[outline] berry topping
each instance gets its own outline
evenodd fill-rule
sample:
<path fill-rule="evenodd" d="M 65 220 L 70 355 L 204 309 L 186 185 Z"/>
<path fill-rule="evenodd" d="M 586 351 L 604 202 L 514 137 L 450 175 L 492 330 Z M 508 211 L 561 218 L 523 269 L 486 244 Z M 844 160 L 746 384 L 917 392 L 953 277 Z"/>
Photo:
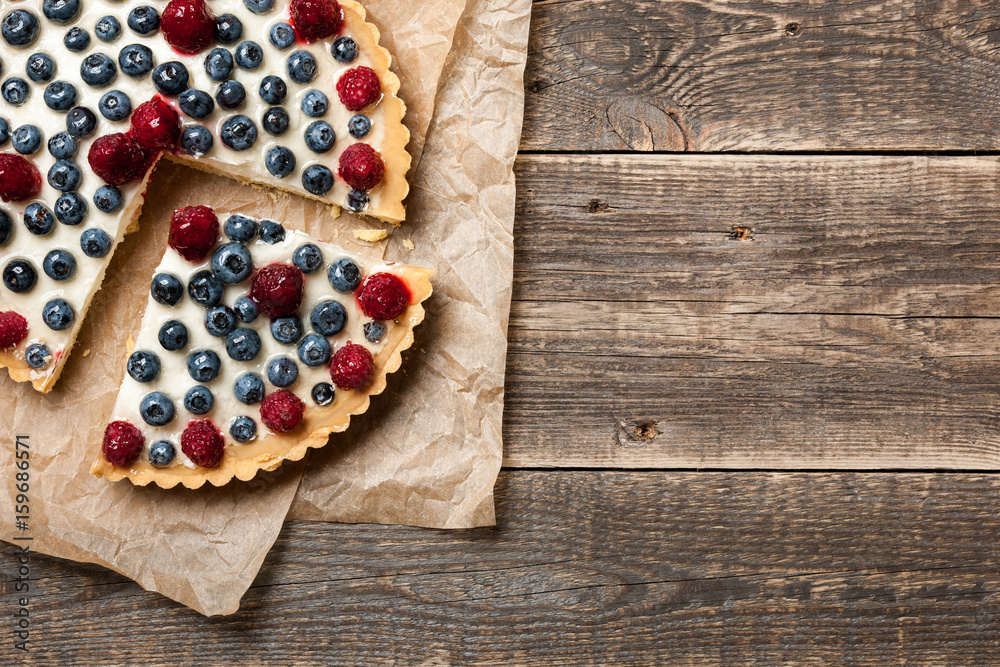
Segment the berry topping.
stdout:
<path fill-rule="evenodd" d="M 384 172 L 384 165 L 380 154 L 368 144 L 362 143 L 356 143 L 349 146 L 344 150 L 339 159 L 339 174 L 353 189 L 366 190 L 373 188 L 381 182 Z"/>
<path fill-rule="evenodd" d="M 215 36 L 216 23 L 204 0 L 171 0 L 162 12 L 160 27 L 167 42 L 179 52 L 190 55 L 199 53 L 211 43 Z"/>
<path fill-rule="evenodd" d="M 189 459 L 197 465 L 208 468 L 215 467 L 221 461 L 224 451 L 224 443 L 223 436 L 210 420 L 196 420 L 190 422 L 181 434 L 181 450 Z"/>
<path fill-rule="evenodd" d="M 361 345 L 348 342 L 345 346 L 335 352 L 331 361 L 330 371 L 332 381 L 338 388 L 346 390 L 359 389 L 367 383 L 373 369 L 373 358 L 369 351 Z"/>
<path fill-rule="evenodd" d="M 115 186 L 135 181 L 140 180 L 145 172 L 147 157 L 142 147 L 129 136 L 123 133 L 116 133 L 97 138 L 91 146 L 88 155 L 88 161 L 95 174 L 108 184 Z"/>
<path fill-rule="evenodd" d="M 41 176 L 37 168 L 20 155 L 5 153 L 0 155 L 0 197 L 4 202 L 23 201 L 34 197 L 40 190 L 42 181 Z"/>
<path fill-rule="evenodd" d="M 291 22 L 300 38 L 310 43 L 333 35 L 338 31 L 343 19 L 343 15 L 340 7 L 336 0 L 292 0 L 290 4 L 290 14 Z"/>
<path fill-rule="evenodd" d="M 213 210 L 206 206 L 191 206 L 180 209 L 176 209 L 172 216 L 168 239 L 168 243 L 183 257 L 189 261 L 200 262 L 205 259 L 209 251 L 215 244 L 218 238 L 219 230 L 219 222 Z"/>
<path fill-rule="evenodd" d="M 174 459 L 176 455 L 174 445 L 168 441 L 164 440 L 156 441 L 150 448 L 149 453 L 149 459 L 151 464 L 157 467 L 164 467 L 170 464 Z"/>
<path fill-rule="evenodd" d="M 159 97 L 155 97 L 150 100 L 138 106 L 132 114 L 130 134 L 145 150 L 152 151 L 163 149 L 173 149 L 180 138 L 181 126 L 179 114 L 174 108 Z"/>
<path fill-rule="evenodd" d="M 143 448 L 145 441 L 144 437 L 138 428 L 126 421 L 114 421 L 107 425 L 103 441 L 102 451 L 106 460 L 114 465 L 123 466 L 128 465 L 137 459 Z"/>
<path fill-rule="evenodd" d="M 381 92 L 380 81 L 376 72 L 365 65 L 346 70 L 337 82 L 336 87 L 341 102 L 351 111 L 359 111 L 374 103 L 379 99 Z"/>
<path fill-rule="evenodd" d="M 364 313 L 375 320 L 394 320 L 404 311 L 410 300 L 410 294 L 404 282 L 398 277 L 389 273 L 375 273 L 365 279 L 358 297 L 358 303 Z"/>
<path fill-rule="evenodd" d="M 266 397 L 260 407 L 261 419 L 268 428 L 277 433 L 284 433 L 292 430 L 300 423 L 304 415 L 305 405 L 294 393 L 286 390 L 279 390 Z"/>
<path fill-rule="evenodd" d="M 254 275 L 251 285 L 250 296 L 262 314 L 272 318 L 282 317 L 294 314 L 301 304 L 304 288 L 304 279 L 301 270 L 289 264 L 276 264 L 265 265 Z"/>
<path fill-rule="evenodd" d="M 4 311 L 0 313 L 0 349 L 7 349 L 15 347 L 27 336 L 28 328 L 27 320 L 23 316 L 16 312 L 12 311 Z"/>

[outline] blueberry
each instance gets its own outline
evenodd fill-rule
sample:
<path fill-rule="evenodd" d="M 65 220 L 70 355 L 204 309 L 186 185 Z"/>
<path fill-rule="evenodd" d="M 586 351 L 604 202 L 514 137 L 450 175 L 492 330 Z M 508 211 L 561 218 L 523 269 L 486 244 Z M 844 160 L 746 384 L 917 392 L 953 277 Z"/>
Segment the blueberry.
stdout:
<path fill-rule="evenodd" d="M 39 128 L 33 125 L 22 125 L 14 130 L 12 134 L 12 147 L 19 153 L 29 155 L 38 151 L 41 145 L 42 136 Z"/>
<path fill-rule="evenodd" d="M 200 350 L 191 353 L 187 359 L 187 366 L 189 374 L 195 381 L 203 383 L 212 381 L 219 375 L 221 368 L 221 361 L 216 353 L 211 350 Z"/>
<path fill-rule="evenodd" d="M 0 145 L 6 144 L 10 139 L 11 132 L 10 127 L 10 122 L 3 118 L 0 118 Z"/>
<path fill-rule="evenodd" d="M 49 170 L 47 176 L 47 181 L 50 186 L 61 192 L 71 192 L 75 190 L 79 187 L 82 176 L 79 167 L 73 162 L 65 160 L 59 160 Z"/>
<path fill-rule="evenodd" d="M 318 383 L 313 388 L 311 392 L 312 398 L 315 403 L 320 406 L 325 406 L 331 404 L 334 398 L 334 387 L 328 383 Z"/>
<path fill-rule="evenodd" d="M 292 80 L 298 83 L 305 84 L 309 83 L 315 78 L 317 70 L 317 64 L 315 59 L 309 51 L 300 50 L 291 54 L 287 61 L 287 73 Z"/>
<path fill-rule="evenodd" d="M 189 389 L 185 395 L 184 402 L 185 409 L 196 415 L 203 415 L 211 411 L 214 404 L 214 397 L 210 389 L 202 385 L 197 385 Z"/>
<path fill-rule="evenodd" d="M 296 37 L 294 31 L 291 26 L 286 23 L 277 23 L 272 26 L 269 32 L 269 40 L 272 45 L 279 49 L 283 50 L 291 47 L 295 42 Z"/>
<path fill-rule="evenodd" d="M 71 305 L 64 299 L 60 298 L 56 298 L 48 301 L 43 308 L 42 313 L 42 319 L 48 327 L 56 331 L 61 331 L 69 328 L 75 320 L 75 311 Z"/>
<path fill-rule="evenodd" d="M 345 64 L 353 62 L 357 58 L 358 52 L 356 41 L 349 37 L 340 37 L 335 39 L 331 47 L 332 54 L 336 60 Z"/>
<path fill-rule="evenodd" d="M 175 407 L 173 402 L 168 396 L 161 392 L 151 392 L 144 397 L 140 403 L 140 415 L 145 422 L 152 426 L 164 426 L 170 423 L 174 419 L 175 413 Z"/>
<path fill-rule="evenodd" d="M 356 138 L 363 138 L 371 131 L 371 122 L 369 118 L 362 114 L 357 114 L 352 117 L 348 124 L 349 133 Z"/>
<path fill-rule="evenodd" d="M 234 67 L 234 60 L 232 55 L 227 49 L 221 48 L 214 48 L 206 57 L 204 64 L 205 70 L 209 77 L 214 81 L 223 81 L 228 79 Z"/>
<path fill-rule="evenodd" d="M 303 336 L 303 326 L 301 320 L 297 317 L 291 316 L 274 319 L 271 323 L 270 328 L 273 337 L 279 342 L 285 344 L 294 344 Z"/>
<path fill-rule="evenodd" d="M 302 182 L 303 186 L 308 192 L 318 195 L 324 195 L 332 189 L 334 180 L 332 172 L 326 166 L 315 164 L 305 168 L 302 177 Z"/>
<path fill-rule="evenodd" d="M 316 153 L 326 153 L 333 147 L 336 137 L 334 130 L 330 124 L 321 120 L 315 121 L 308 126 L 304 135 L 306 143 L 310 150 Z"/>
<path fill-rule="evenodd" d="M 23 221 L 29 232 L 36 235 L 43 236 L 49 234 L 53 229 L 55 222 L 52 212 L 42 204 L 36 202 L 28 205 L 25 210 L 23 216 Z"/>
<path fill-rule="evenodd" d="M 282 242 L 285 238 L 286 233 L 284 227 L 279 223 L 275 221 L 266 219 L 261 221 L 260 226 L 260 237 L 263 242 L 267 244 L 272 245 Z"/>
<path fill-rule="evenodd" d="M 163 348 L 168 351 L 178 351 L 187 346 L 189 339 L 188 327 L 178 320 L 169 320 L 161 326 L 158 335 L 158 341 Z"/>
<path fill-rule="evenodd" d="M 210 335 L 217 337 L 227 336 L 236 326 L 237 320 L 235 313 L 227 306 L 223 305 L 219 305 L 208 309 L 205 314 L 204 321 L 206 329 Z"/>
<path fill-rule="evenodd" d="M 331 284 L 335 289 L 343 293 L 350 293 L 357 289 L 361 282 L 361 273 L 359 268 L 353 261 L 348 258 L 342 258 L 337 260 L 333 263 L 328 271 L 328 277 Z"/>
<path fill-rule="evenodd" d="M 366 322 L 363 326 L 364 335 L 367 340 L 372 343 L 379 343 L 384 337 L 386 335 L 387 329 L 386 325 L 380 322 L 373 322 Z"/>
<path fill-rule="evenodd" d="M 240 297 L 234 305 L 234 310 L 238 318 L 241 322 L 248 323 L 254 322 L 259 315 L 259 311 L 253 301 L 247 297 Z"/>
<path fill-rule="evenodd" d="M 197 125 L 186 127 L 181 138 L 181 146 L 187 153 L 196 156 L 200 156 L 206 154 L 212 149 L 214 142 L 213 136 L 207 128 Z"/>
<path fill-rule="evenodd" d="M 303 338 L 298 347 L 298 355 L 300 360 L 309 367 L 316 367 L 321 366 L 329 361 L 331 354 L 331 347 L 326 338 L 317 334 L 308 334 Z"/>
<path fill-rule="evenodd" d="M 81 235 L 81 248 L 86 255 L 93 258 L 100 258 L 105 256 L 110 252 L 113 242 L 111 236 L 99 228 L 92 228 L 84 231 Z"/>
<path fill-rule="evenodd" d="M 93 201 L 99 210 L 106 213 L 111 213 L 117 211 L 123 204 L 123 196 L 121 192 L 117 187 L 105 185 L 98 188 L 93 197 Z"/>
<path fill-rule="evenodd" d="M 283 388 L 291 386 L 297 381 L 299 372 L 297 364 L 290 358 L 286 356 L 280 356 L 275 358 L 268 364 L 267 371 L 268 380 L 276 387 Z"/>
<path fill-rule="evenodd" d="M 269 75 L 263 78 L 258 91 L 262 100 L 267 103 L 273 105 L 282 103 L 285 99 L 287 95 L 287 84 L 280 77 L 273 75 Z"/>
<path fill-rule="evenodd" d="M 132 106 L 129 98 L 124 92 L 117 90 L 113 90 L 104 94 L 100 99 L 98 106 L 100 113 L 108 120 L 114 122 L 119 122 L 128 118 L 132 111 Z"/>
<path fill-rule="evenodd" d="M 168 273 L 159 273 L 153 276 L 151 284 L 151 296 L 158 303 L 169 306 L 173 306 L 180 302 L 183 295 L 183 284 L 175 275 Z"/>
<path fill-rule="evenodd" d="M 137 350 L 131 354 L 127 361 L 126 368 L 128 375 L 136 381 L 142 383 L 147 383 L 151 382 L 159 377 L 161 370 L 161 363 L 157 355 L 152 352 L 144 350 Z"/>
<path fill-rule="evenodd" d="M 156 467 L 166 467 L 174 460 L 176 453 L 174 445 L 168 441 L 164 440 L 158 440 L 150 447 L 148 456 L 151 464 Z"/>
<path fill-rule="evenodd" d="M 52 250 L 47 253 L 42 262 L 42 267 L 45 274 L 55 281 L 63 281 L 71 279 L 76 273 L 77 266 L 75 258 L 68 252 L 64 250 Z"/>
<path fill-rule="evenodd" d="M 7 14 L 0 24 L 0 33 L 5 41 L 12 46 L 25 46 L 31 44 L 37 37 L 39 33 L 39 23 L 35 15 L 28 11 L 21 9 L 16 9 Z"/>
<path fill-rule="evenodd" d="M 250 361 L 256 358 L 259 354 L 261 350 L 261 340 L 257 332 L 252 329 L 246 328 L 238 328 L 228 334 L 226 342 L 226 350 L 229 357 L 237 361 Z"/>
<path fill-rule="evenodd" d="M 49 152 L 55 159 L 71 159 L 75 156 L 78 149 L 78 144 L 77 140 L 66 132 L 58 132 L 49 139 L 47 143 Z"/>
<path fill-rule="evenodd" d="M 27 260 L 19 259 L 15 259 L 8 263 L 4 269 L 2 278 L 5 285 L 10 291 L 17 293 L 22 293 L 30 291 L 35 285 L 37 281 L 37 274 L 34 268 Z"/>
<path fill-rule="evenodd" d="M 30 95 L 30 90 L 26 81 L 17 77 L 5 80 L 0 88 L 0 93 L 6 102 L 13 106 L 20 106 L 25 103 Z"/>
<path fill-rule="evenodd" d="M 369 198 L 366 192 L 362 190 L 352 189 L 348 192 L 346 206 L 349 211 L 356 212 L 362 212 L 369 203 Z"/>
<path fill-rule="evenodd" d="M 63 41 L 66 48 L 72 52 L 81 52 L 85 50 L 89 47 L 91 39 L 89 33 L 78 27 L 72 27 L 65 35 Z"/>
<path fill-rule="evenodd" d="M 245 151 L 250 149 L 256 141 L 258 136 L 258 131 L 256 126 L 251 119 L 243 115 L 236 115 L 231 117 L 224 122 L 220 131 L 220 138 L 225 145 L 231 149 L 237 151 Z"/>
<path fill-rule="evenodd" d="M 276 177 L 281 178 L 290 174 L 294 171 L 296 163 L 295 157 L 291 150 L 283 146 L 274 146 L 268 152 L 265 157 L 265 165 L 269 172 Z"/>
<path fill-rule="evenodd" d="M 117 18 L 113 16 L 107 15 L 98 20 L 95 26 L 95 34 L 101 41 L 108 42 L 112 42 L 120 36 L 121 30 L 121 25 Z"/>
<path fill-rule="evenodd" d="M 9 214 L 6 211 L 0 210 L 0 248 L 8 244 L 14 235 L 14 226 L 13 221 Z"/>
<path fill-rule="evenodd" d="M 154 66 L 154 57 L 152 51 L 147 46 L 139 44 L 130 44 L 121 49 L 118 58 L 118 62 L 122 72 L 131 77 L 136 78 L 142 78 L 149 74 Z"/>
<path fill-rule="evenodd" d="M 287 132 L 290 124 L 290 119 L 288 114 L 282 107 L 271 107 L 265 111 L 262 122 L 264 128 L 270 135 L 279 136 Z"/>
<path fill-rule="evenodd" d="M 234 56 L 237 65 L 243 69 L 252 71 L 260 67 L 263 61 L 264 55 L 263 51 L 260 45 L 253 41 L 248 40 L 240 43 L 236 48 Z"/>
<path fill-rule="evenodd" d="M 335 301 L 325 301 L 320 303 L 313 309 L 310 320 L 313 329 L 318 333 L 325 336 L 332 336 L 342 331 L 346 323 L 347 317 L 346 311 L 342 305 Z"/>
<path fill-rule="evenodd" d="M 43 93 L 43 99 L 46 105 L 51 109 L 55 111 L 67 111 L 75 105 L 78 98 L 76 89 L 72 84 L 62 81 L 56 81 L 49 84 L 45 89 Z"/>
<path fill-rule="evenodd" d="M 233 110 L 243 105 L 246 99 L 246 93 L 244 87 L 240 82 L 231 79 L 224 82 L 220 85 L 216 95 L 216 99 L 220 107 L 227 110 Z"/>
<path fill-rule="evenodd" d="M 87 108 L 78 106 L 70 110 L 67 115 L 66 123 L 67 131 L 72 135 L 79 138 L 88 136 L 94 132 L 97 124 L 97 120 L 95 114 Z"/>
<path fill-rule="evenodd" d="M 322 267 L 324 259 L 321 250 L 314 244 L 309 243 L 301 246 L 294 251 L 292 260 L 294 265 L 304 273 L 308 274 L 317 271 Z"/>
<path fill-rule="evenodd" d="M 54 60 L 48 54 L 36 53 L 28 57 L 25 68 L 26 73 L 29 79 L 34 82 L 47 82 L 51 80 L 55 73 L 56 68 Z"/>
<path fill-rule="evenodd" d="M 255 438 L 257 426 L 254 420 L 246 416 L 239 416 L 234 419 L 230 426 L 230 434 L 236 442 L 245 443 L 250 441 Z"/>
<path fill-rule="evenodd" d="M 50 21 L 57 24 L 66 24 L 72 22 L 79 15 L 81 7 L 80 0 L 43 0 L 42 7 L 43 15 Z"/>
<path fill-rule="evenodd" d="M 244 373 L 238 377 L 234 383 L 233 389 L 236 397 L 240 402 L 248 405 L 252 405 L 261 402 L 264 397 L 264 384 L 262 378 L 255 373 Z"/>
<path fill-rule="evenodd" d="M 51 354 L 46 346 L 40 343 L 29 345 L 25 352 L 25 359 L 30 368 L 39 369 L 46 367 L 50 362 L 52 358 Z"/>
<path fill-rule="evenodd" d="M 188 88 L 180 94 L 178 102 L 181 109 L 184 113 L 193 118 L 202 119 L 208 116 L 213 112 L 215 104 L 212 98 L 208 93 L 192 88 Z"/>
<path fill-rule="evenodd" d="M 85 199 L 75 193 L 66 193 L 59 196 L 54 206 L 54 214 L 59 222 L 66 225 L 73 226 L 81 224 L 86 217 L 88 212 L 88 207 Z M 102 254 L 95 256 L 100 257 L 105 256 Z M 85 251 L 87 246 L 83 246 Z"/>
<path fill-rule="evenodd" d="M 306 92 L 301 101 L 301 109 L 308 117 L 320 117 L 326 114 L 329 108 L 329 101 L 326 95 L 318 90 L 313 89 Z"/>
<path fill-rule="evenodd" d="M 174 96 L 179 94 L 188 88 L 189 74 L 186 68 L 182 63 L 175 61 L 170 61 L 156 66 L 152 71 L 152 75 L 154 86 L 160 93 L 170 96 Z"/>
<path fill-rule="evenodd" d="M 253 262 L 249 250 L 239 242 L 232 242 L 221 245 L 214 251 L 211 261 L 211 271 L 225 284 L 236 284 L 245 280 L 249 277 L 253 269 Z"/>
<path fill-rule="evenodd" d="M 258 224 L 255 220 L 239 214 L 234 214 L 229 217 L 224 224 L 224 230 L 227 236 L 234 241 L 246 244 L 250 243 L 257 236 L 258 230 Z"/>
<path fill-rule="evenodd" d="M 223 14 L 215 19 L 215 32 L 217 40 L 221 43 L 226 44 L 232 44 L 237 42 L 243 35 L 243 24 L 237 17 L 232 14 Z"/>
<path fill-rule="evenodd" d="M 112 59 L 106 55 L 101 53 L 94 53 L 87 56 L 81 64 L 80 71 L 81 78 L 89 85 L 96 87 L 104 86 L 110 83 L 117 75 L 117 67 Z"/>
<path fill-rule="evenodd" d="M 223 283 L 208 270 L 202 270 L 193 275 L 188 285 L 188 293 L 195 302 L 206 308 L 210 308 L 219 304 L 222 300 L 224 289 Z"/>
<path fill-rule="evenodd" d="M 147 5 L 142 5 L 132 10 L 129 14 L 127 19 L 127 23 L 130 29 L 141 35 L 149 35 L 158 29 L 160 21 L 159 15 L 156 9 Z"/>
<path fill-rule="evenodd" d="M 274 0 L 244 0 L 245 6 L 252 12 L 256 14 L 265 14 L 273 10 Z"/>

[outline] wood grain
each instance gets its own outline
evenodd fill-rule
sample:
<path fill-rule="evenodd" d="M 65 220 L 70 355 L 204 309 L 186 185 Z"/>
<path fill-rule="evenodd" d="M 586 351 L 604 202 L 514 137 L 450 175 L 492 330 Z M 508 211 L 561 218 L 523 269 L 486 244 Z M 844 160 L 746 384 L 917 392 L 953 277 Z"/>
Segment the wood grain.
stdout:
<path fill-rule="evenodd" d="M 725 4 L 708 0 L 639 0 L 625 3 L 602 0 L 538 0 L 534 3 L 525 82 L 526 102 L 522 149 L 545 151 L 671 151 L 996 150 L 1000 144 L 1000 8 L 994 3 L 959 0 L 848 0 L 843 2 L 755 0 Z"/>
<path fill-rule="evenodd" d="M 1000 162 L 993 157 L 527 156 L 520 159 L 514 298 L 510 327 L 505 422 L 506 466 L 817 468 L 996 468 L 1000 465 L 999 398 L 1000 209 L 994 196 Z"/>
<path fill-rule="evenodd" d="M 1000 547 L 1000 478 L 988 475 L 926 474 L 833 474 L 511 471 L 500 476 L 497 529 L 451 532 L 398 527 L 292 522 L 285 529 L 236 616 L 207 619 L 100 568 L 39 557 L 34 561 L 33 634 L 32 664 L 192 664 L 649 665 L 653 664 L 988 665 L 1000 647 Z M 13 548 L 3 545 L 3 604 L 12 607 Z"/>

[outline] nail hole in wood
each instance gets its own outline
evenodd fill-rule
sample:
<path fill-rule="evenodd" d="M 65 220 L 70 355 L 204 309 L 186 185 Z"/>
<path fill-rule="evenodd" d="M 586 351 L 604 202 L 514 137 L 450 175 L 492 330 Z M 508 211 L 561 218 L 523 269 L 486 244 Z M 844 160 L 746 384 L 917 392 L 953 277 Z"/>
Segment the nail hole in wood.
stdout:
<path fill-rule="evenodd" d="M 610 206 L 605 202 L 598 199 L 592 199 L 588 204 L 587 209 L 589 213 L 594 214 L 599 213 L 606 212 L 611 210 Z"/>
<path fill-rule="evenodd" d="M 801 25 L 797 22 L 789 22 L 785 27 L 785 35 L 794 37 L 799 35 L 801 31 Z"/>
<path fill-rule="evenodd" d="M 751 227 L 743 226 L 733 226 L 731 231 L 728 236 L 728 238 L 741 241 L 747 241 L 751 240 L 755 237 L 755 233 Z"/>

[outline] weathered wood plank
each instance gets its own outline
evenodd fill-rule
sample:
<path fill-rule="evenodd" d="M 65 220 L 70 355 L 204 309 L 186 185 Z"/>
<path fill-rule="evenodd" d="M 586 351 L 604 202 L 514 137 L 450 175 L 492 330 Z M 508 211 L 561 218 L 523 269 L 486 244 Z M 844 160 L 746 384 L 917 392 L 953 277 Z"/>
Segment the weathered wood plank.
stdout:
<path fill-rule="evenodd" d="M 1000 162 L 993 158 L 932 158 L 640 156 L 527 156 L 518 163 L 519 199 L 505 418 L 506 466 L 837 468 L 997 468 L 1000 464 L 1000 340 L 997 336 L 1000 294 L 1000 208 L 994 195 Z"/>
<path fill-rule="evenodd" d="M 535 0 L 525 82 L 527 96 L 522 149 L 549 151 L 636 150 L 640 151 L 929 150 L 958 149 L 996 150 L 1000 145 L 1000 105 L 996 104 L 1000 74 L 1000 15 L 996 4 L 982 0 L 915 2 L 888 0 L 831 2 L 808 0 L 720 3 L 707 0 L 641 0 L 625 3 L 602 0 Z"/>
<path fill-rule="evenodd" d="M 34 664 L 219 664 L 326 664 L 549 665 L 724 664 L 987 665 L 1000 647 L 1000 546 L 1000 478 L 991 475 L 714 473 L 513 471 L 502 474 L 498 490 L 498 529 L 448 532 L 396 527 L 293 522 L 287 526 L 236 616 L 206 619 L 99 568 L 39 557 L 33 564 Z M 11 609 L 12 548 L 1 548 L 5 584 L 1 603 Z"/>

